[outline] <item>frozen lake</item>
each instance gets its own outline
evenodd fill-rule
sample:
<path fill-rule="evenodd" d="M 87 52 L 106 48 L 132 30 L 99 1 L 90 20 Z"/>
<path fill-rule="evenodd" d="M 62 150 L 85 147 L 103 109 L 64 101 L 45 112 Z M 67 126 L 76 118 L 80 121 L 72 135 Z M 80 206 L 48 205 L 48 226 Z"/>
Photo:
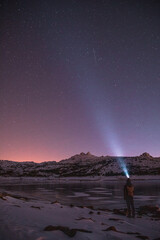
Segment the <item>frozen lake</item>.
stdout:
<path fill-rule="evenodd" d="M 48 183 L 42 182 L 32 183 L 28 182 L 28 183 L 18 180 L 14 180 L 10 181 L 0 182 L 0 192 L 4 191 L 21 195 L 45 201 L 57 201 L 64 205 L 68 205 L 72 204 L 78 206 L 91 206 L 91 205 L 95 208 L 106 208 L 111 209 L 115 208 L 126 207 L 125 201 L 123 199 L 123 189 L 125 182 L 123 181 L 99 181 L 92 182 L 88 181 L 84 182 L 58 182 Z M 146 205 L 160 205 L 160 180 L 139 180 L 137 181 L 133 181 L 135 188 L 135 206 Z"/>

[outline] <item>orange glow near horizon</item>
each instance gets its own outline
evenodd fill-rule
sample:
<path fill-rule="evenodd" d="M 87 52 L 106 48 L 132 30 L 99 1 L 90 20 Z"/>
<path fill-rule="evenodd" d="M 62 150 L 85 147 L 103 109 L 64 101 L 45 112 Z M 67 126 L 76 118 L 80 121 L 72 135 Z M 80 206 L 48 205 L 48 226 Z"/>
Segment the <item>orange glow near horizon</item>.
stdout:
<path fill-rule="evenodd" d="M 40 163 L 40 162 L 55 161 L 59 161 L 67 158 L 71 156 L 72 155 L 61 153 L 60 149 L 54 150 L 50 150 L 45 146 L 44 148 L 41 143 L 37 141 L 38 142 L 29 141 L 31 142 L 25 140 L 23 141 L 19 141 L 17 138 L 17 141 L 11 141 L 7 144 L 5 145 L 0 153 L 0 159 L 3 160 L 7 160 L 19 162 L 30 161 Z"/>
<path fill-rule="evenodd" d="M 66 158 L 66 156 L 62 155 L 56 155 L 53 157 L 49 156 L 43 157 L 45 156 L 38 156 L 37 154 L 32 156 L 30 155 L 29 157 L 27 156 L 28 154 L 25 155 L 25 153 L 23 156 L 16 154 L 18 155 L 12 155 L 8 154 L 2 155 L 1 153 L 0 158 L 0 160 L 6 160 L 18 162 L 27 162 L 25 161 L 32 162 L 40 163 L 43 162 L 54 161 L 58 162 Z"/>

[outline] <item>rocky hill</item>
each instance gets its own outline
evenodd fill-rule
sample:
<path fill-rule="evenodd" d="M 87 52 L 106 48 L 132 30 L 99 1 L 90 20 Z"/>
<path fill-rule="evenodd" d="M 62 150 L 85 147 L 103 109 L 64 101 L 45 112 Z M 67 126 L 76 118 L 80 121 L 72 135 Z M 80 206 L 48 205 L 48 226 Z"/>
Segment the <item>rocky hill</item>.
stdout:
<path fill-rule="evenodd" d="M 99 157 L 95 156 L 88 152 L 87 154 L 83 153 L 75 155 L 68 159 L 57 162 L 54 161 L 38 163 L 32 162 L 17 162 L 5 160 L 0 160 L 0 176 L 40 176 L 44 177 L 55 176 L 59 177 L 60 176 L 102 176 L 124 175 L 121 165 L 122 161 L 125 163 L 130 174 L 135 175 L 160 175 L 160 158 L 155 158 L 147 153 L 143 153 L 142 155 L 134 157 L 125 157 L 103 156 Z"/>

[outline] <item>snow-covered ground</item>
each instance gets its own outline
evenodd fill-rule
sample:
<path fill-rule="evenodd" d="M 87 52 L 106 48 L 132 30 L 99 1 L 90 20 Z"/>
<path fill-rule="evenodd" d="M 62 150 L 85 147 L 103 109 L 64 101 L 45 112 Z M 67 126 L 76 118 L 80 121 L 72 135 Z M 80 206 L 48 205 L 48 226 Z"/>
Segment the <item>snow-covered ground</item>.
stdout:
<path fill-rule="evenodd" d="M 128 218 L 124 215 L 116 214 L 112 211 L 106 210 L 95 210 L 91 208 L 71 206 L 65 206 L 58 203 L 52 203 L 48 201 L 44 202 L 37 200 L 28 199 L 5 194 L 4 195 L 0 194 L 0 240 L 67 240 L 71 238 L 78 240 L 118 240 L 149 239 L 158 239 L 160 235 L 159 225 L 160 221 L 153 217 L 145 215 L 137 215 L 136 218 Z"/>

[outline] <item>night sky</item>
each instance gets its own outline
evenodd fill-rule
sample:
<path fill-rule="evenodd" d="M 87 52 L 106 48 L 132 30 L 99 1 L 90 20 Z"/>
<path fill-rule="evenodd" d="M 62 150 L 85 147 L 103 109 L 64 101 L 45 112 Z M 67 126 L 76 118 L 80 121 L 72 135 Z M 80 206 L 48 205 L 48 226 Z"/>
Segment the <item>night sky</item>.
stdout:
<path fill-rule="evenodd" d="M 38 162 L 54 160 L 58 161 L 79 153 L 89 151 L 96 156 L 107 155 L 135 156 L 147 151 L 154 156 L 160 156 L 160 1 L 145 0 L 31 0 L 4 0 L 0 6 L 0 113 L 0 159 L 5 159 L 19 161 L 34 161 Z"/>

